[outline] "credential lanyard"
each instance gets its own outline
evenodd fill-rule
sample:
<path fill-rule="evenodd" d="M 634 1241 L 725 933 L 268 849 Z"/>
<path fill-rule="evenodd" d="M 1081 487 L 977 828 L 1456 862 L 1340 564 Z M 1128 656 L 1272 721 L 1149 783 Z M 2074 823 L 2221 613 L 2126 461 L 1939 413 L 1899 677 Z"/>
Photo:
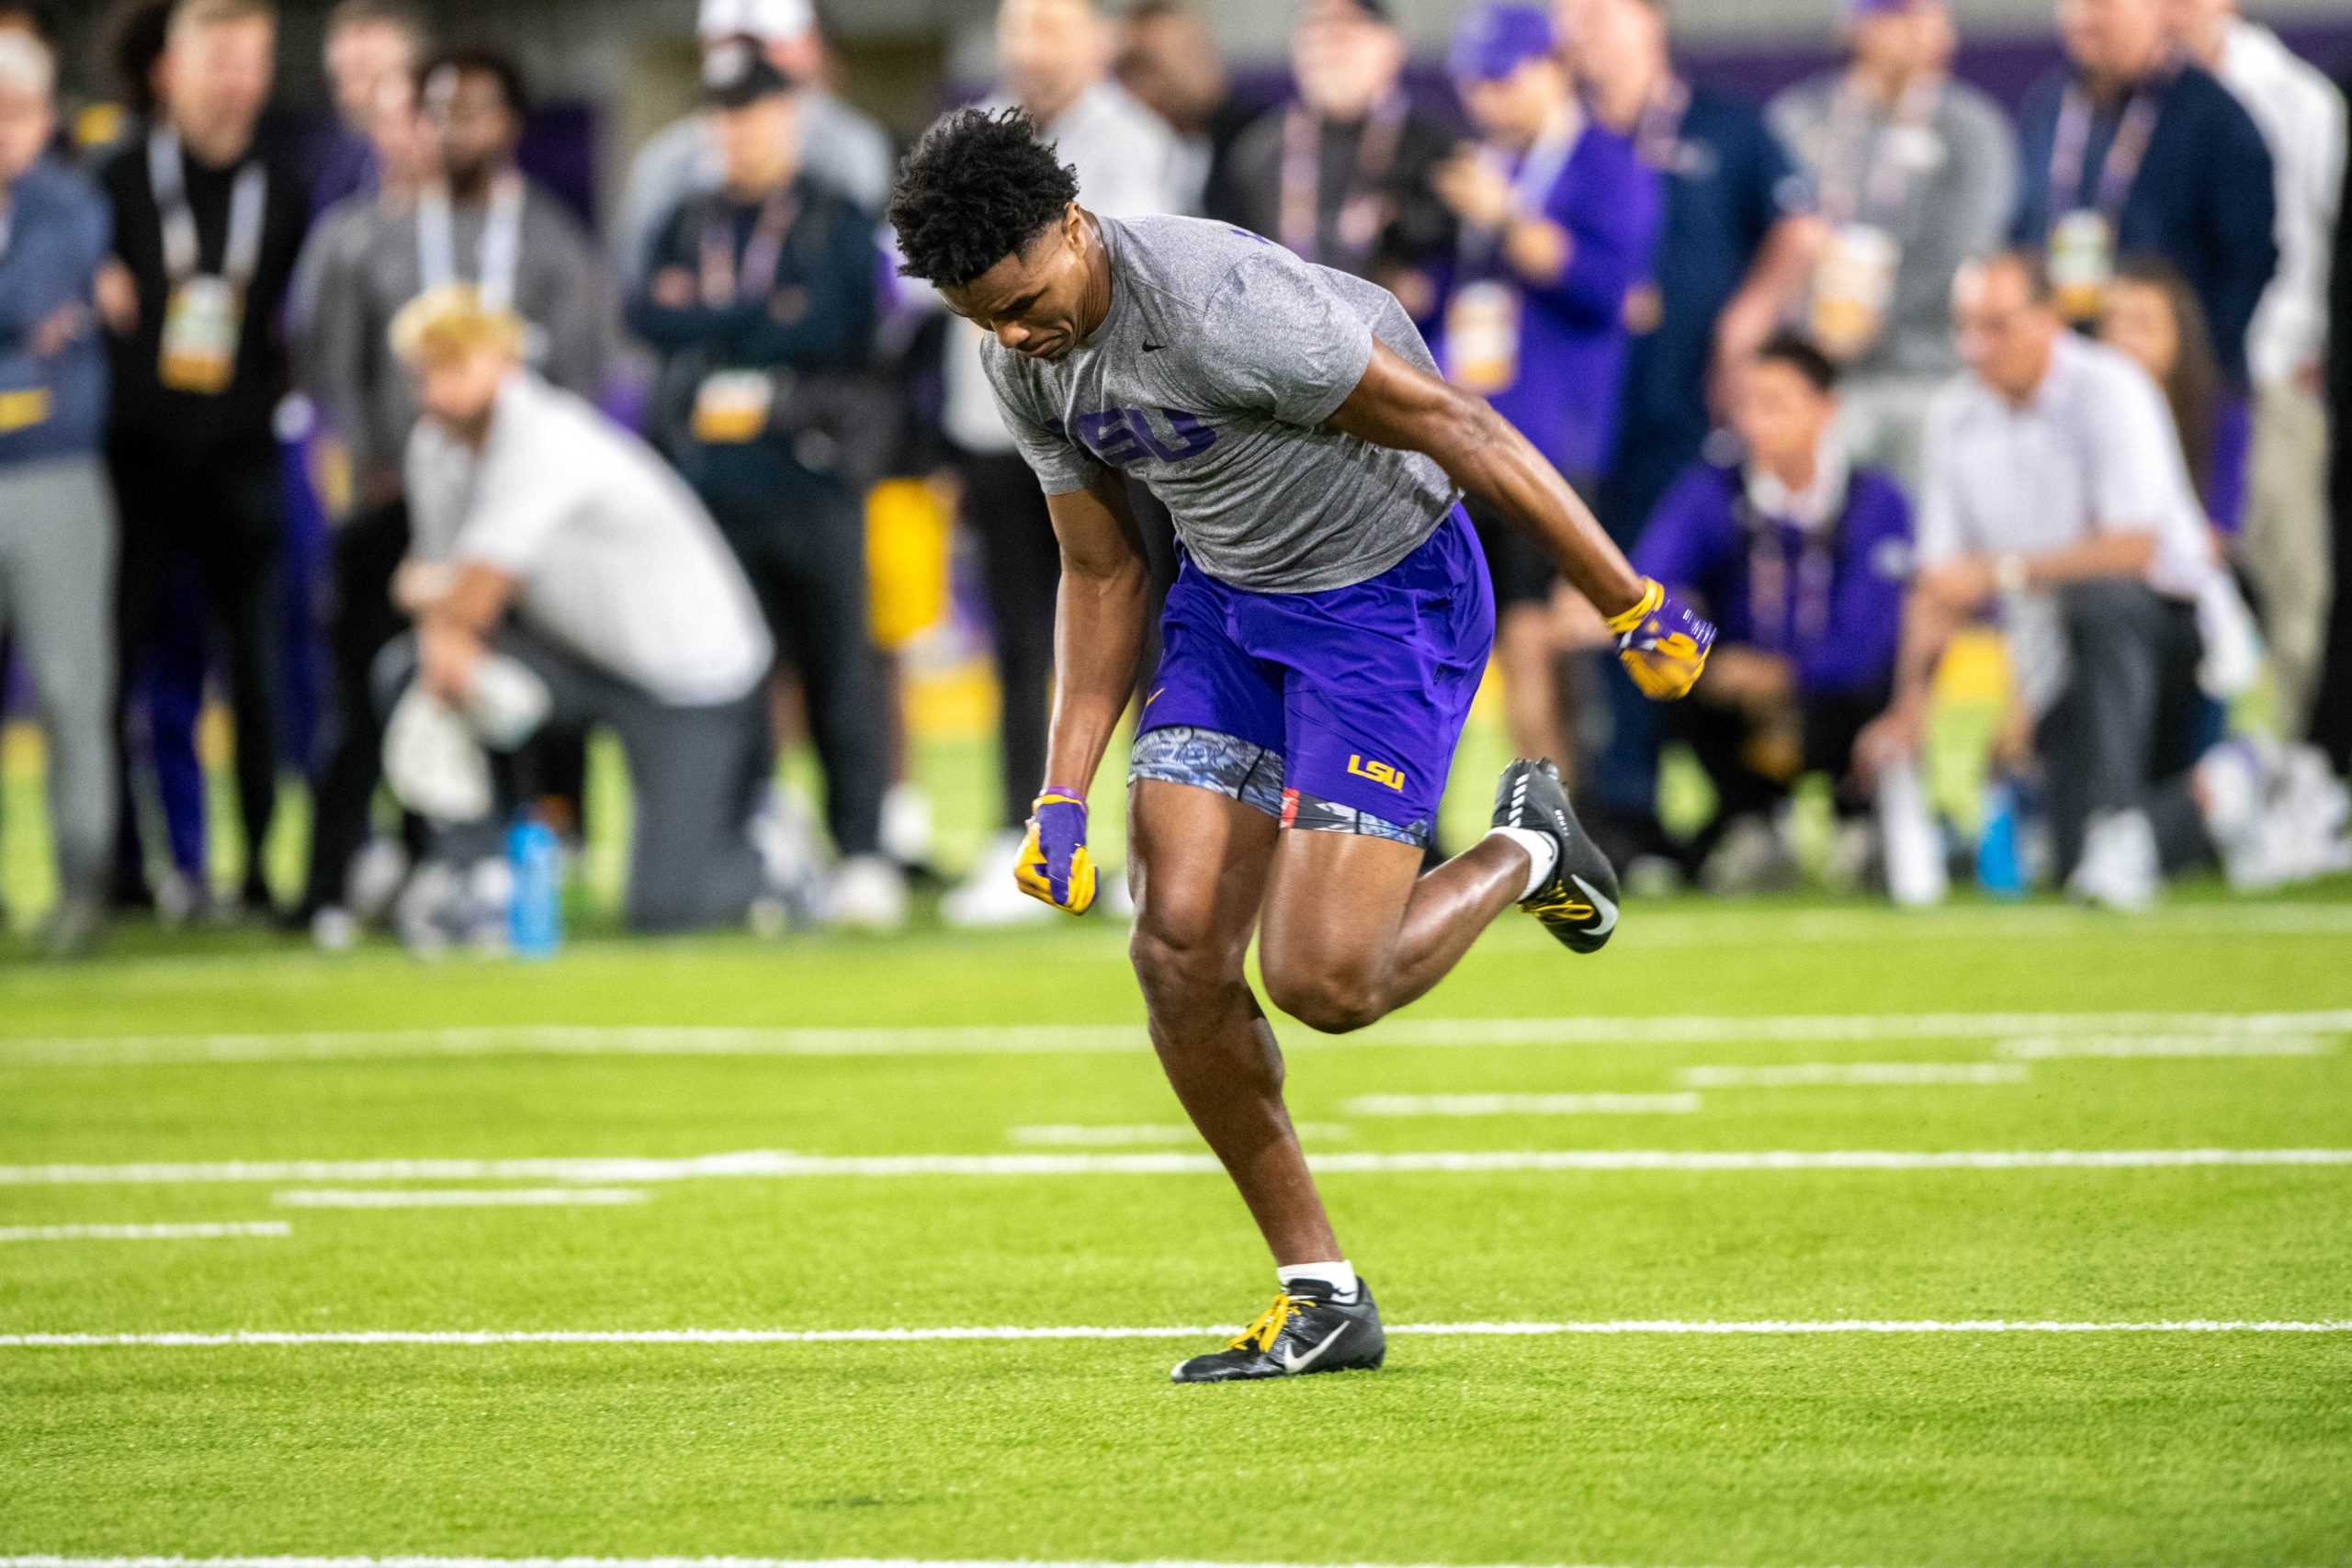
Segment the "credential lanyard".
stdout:
<path fill-rule="evenodd" d="M 160 216 L 166 276 L 175 285 L 187 281 L 199 271 L 201 252 L 198 224 L 187 195 L 181 140 L 169 129 L 158 129 L 147 139 L 151 184 Z M 266 176 L 259 161 L 252 161 L 240 173 L 232 187 L 230 223 L 221 276 L 239 289 L 249 284 L 258 268 L 266 206 Z"/>
<path fill-rule="evenodd" d="M 2112 222 L 2120 215 L 2153 139 L 2163 102 L 2164 84 L 2149 84 L 2134 88 L 2100 170 L 2095 207 Z M 2094 115 L 2089 96 L 2077 83 L 2067 85 L 2054 135 L 2050 180 L 2052 210 L 2071 209 L 2078 206 Z"/>
<path fill-rule="evenodd" d="M 1360 259 L 1375 243 L 1385 201 L 1380 187 L 1398 152 L 1408 107 L 1403 93 L 1393 93 L 1372 109 L 1360 134 L 1355 171 L 1339 207 L 1336 231 L 1342 263 Z M 1293 105 L 1284 116 L 1278 218 L 1282 243 L 1310 262 L 1318 259 L 1321 223 L 1322 120 L 1303 105 Z"/>
<path fill-rule="evenodd" d="M 1678 76 L 1668 76 L 1643 110 L 1635 126 L 1634 140 L 1641 159 L 1651 167 L 1671 174 L 1679 171 L 1680 161 L 1680 142 L 1685 119 L 1691 104 L 1691 93 L 1688 84 Z"/>
<path fill-rule="evenodd" d="M 701 288 L 706 306 L 723 309 L 734 305 L 743 286 L 766 289 L 774 286 L 785 240 L 797 214 L 798 202 L 789 188 L 779 188 L 766 199 L 743 252 L 739 272 L 734 249 L 733 226 L 726 201 L 715 198 L 704 226 L 701 246 Z"/>
<path fill-rule="evenodd" d="M 485 308 L 497 311 L 514 309 L 519 265 L 525 188 L 521 176 L 509 170 L 493 180 L 481 245 L 477 284 Z M 420 194 L 417 210 L 420 278 L 426 292 L 458 281 L 451 196 L 445 182 L 435 180 Z"/>
<path fill-rule="evenodd" d="M 1835 575 L 1834 544 L 1844 521 L 1842 513 L 1821 530 L 1803 529 L 1792 594 L 1781 525 L 1757 506 L 1743 484 L 1736 514 L 1749 545 L 1751 618 L 1758 636 L 1779 646 L 1784 625 L 1802 642 L 1817 642 L 1826 636 L 1829 627 Z M 1781 652 L 1795 651 L 1783 644 Z"/>
<path fill-rule="evenodd" d="M 1516 204 L 1521 214 L 1541 216 L 1545 201 L 1564 174 L 1582 137 L 1587 119 L 1581 107 L 1571 102 L 1569 118 L 1557 130 L 1538 141 L 1527 153 L 1511 183 Z M 1460 238 L 1460 256 L 1466 266 L 1483 265 L 1492 256 L 1499 239 L 1495 231 L 1473 231 L 1465 226 Z"/>
<path fill-rule="evenodd" d="M 1913 171 L 1905 158 L 1894 154 L 1901 141 L 1928 128 L 1941 100 L 1945 85 L 1941 78 L 1929 76 L 1911 83 L 1898 99 L 1885 132 L 1870 147 L 1870 96 L 1850 80 L 1838 85 L 1833 102 L 1829 145 L 1823 164 L 1820 200 L 1823 218 L 1836 227 L 1876 215 L 1889 220 L 1899 215 L 1909 195 Z"/>

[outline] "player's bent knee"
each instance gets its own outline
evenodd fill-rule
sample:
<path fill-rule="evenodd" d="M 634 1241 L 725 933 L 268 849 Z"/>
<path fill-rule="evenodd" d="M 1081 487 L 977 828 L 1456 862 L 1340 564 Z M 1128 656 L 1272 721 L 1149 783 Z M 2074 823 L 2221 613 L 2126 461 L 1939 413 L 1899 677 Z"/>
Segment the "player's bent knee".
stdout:
<path fill-rule="evenodd" d="M 1175 999 L 1211 993 L 1240 978 L 1241 955 L 1224 934 L 1182 924 L 1172 926 L 1139 920 L 1130 936 L 1129 957 L 1148 998 Z"/>
<path fill-rule="evenodd" d="M 1277 1008 L 1320 1033 L 1343 1034 L 1361 1030 L 1379 1021 L 1388 1010 L 1384 987 L 1369 965 L 1282 963 L 1268 958 L 1264 969 L 1268 997 Z"/>

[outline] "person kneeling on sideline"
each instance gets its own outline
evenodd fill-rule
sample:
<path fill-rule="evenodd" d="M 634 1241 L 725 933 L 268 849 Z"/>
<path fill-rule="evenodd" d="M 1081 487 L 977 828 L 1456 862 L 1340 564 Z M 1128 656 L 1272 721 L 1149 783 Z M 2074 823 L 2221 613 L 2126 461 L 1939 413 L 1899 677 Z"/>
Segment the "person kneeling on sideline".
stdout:
<path fill-rule="evenodd" d="M 386 771 L 409 805 L 436 820 L 435 876 L 403 906 L 402 934 L 421 945 L 494 928 L 499 899 L 480 876 L 460 889 L 456 871 L 489 860 L 517 792 L 511 767 L 481 763 L 481 750 L 508 757 L 543 723 L 608 726 L 620 741 L 630 776 L 635 819 L 625 919 L 637 931 L 681 931 L 739 922 L 784 884 L 782 855 L 762 852 L 772 754 L 761 693 L 773 648 L 741 570 L 704 509 L 653 453 L 575 396 L 550 386 L 522 365 L 520 321 L 485 304 L 470 284 L 426 292 L 394 317 L 391 347 L 414 376 L 423 419 L 410 441 L 406 467 L 415 543 L 394 589 L 417 630 L 387 652 L 382 687 L 408 690 L 388 728 Z M 418 767 L 419 756 L 457 759 L 455 767 Z M 419 787 L 437 773 L 445 788 Z"/>
<path fill-rule="evenodd" d="M 1797 869 L 1780 815 L 1800 773 L 1824 772 L 1833 780 L 1839 827 L 1829 874 L 1839 884 L 1860 881 L 1879 845 L 1851 763 L 1856 737 L 1889 703 L 1913 550 L 1911 505 L 1894 479 L 1878 469 L 1855 465 L 1838 434 L 1837 370 L 1809 340 L 1785 333 L 1770 339 L 1735 377 L 1730 421 L 1745 450 L 1736 465 L 1698 464 L 1660 502 L 1634 553 L 1636 568 L 1703 604 L 1723 635 L 1693 701 L 1668 711 L 1669 729 L 1689 743 L 1717 790 L 1720 813 L 1692 853 L 1713 892 L 1745 893 L 1787 884 Z"/>
<path fill-rule="evenodd" d="M 2162 393 L 2143 369 L 2114 349 L 2067 332 L 2041 258 L 2015 252 L 1962 268 L 1954 286 L 1954 321 L 1965 373 L 1940 394 L 1930 418 L 1917 534 L 1921 566 L 1907 600 L 1893 701 L 1856 743 L 1862 767 L 1874 773 L 1917 757 L 1924 739 L 1933 682 L 1943 650 L 1962 625 L 1996 605 L 2048 800 L 2052 878 L 2083 902 L 2131 911 L 2154 904 L 2166 878 L 2217 858 L 2237 887 L 2267 888 L 2352 869 L 2346 793 L 2311 757 L 2245 738 L 2206 748 L 2209 702 L 2227 695 L 2244 661 L 2229 650 L 2245 614 L 2217 559 Z"/>

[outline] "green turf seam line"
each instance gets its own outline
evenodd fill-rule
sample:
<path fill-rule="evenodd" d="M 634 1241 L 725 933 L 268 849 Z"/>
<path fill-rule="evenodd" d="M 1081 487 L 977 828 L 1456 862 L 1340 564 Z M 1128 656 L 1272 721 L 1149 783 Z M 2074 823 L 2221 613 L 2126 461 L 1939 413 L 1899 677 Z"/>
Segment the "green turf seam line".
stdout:
<path fill-rule="evenodd" d="M 2016 1063 L 1842 1063 L 1831 1062 L 1745 1066 L 1695 1066 L 1679 1070 L 1676 1081 L 1692 1089 L 1840 1087 L 2007 1086 L 2028 1082 L 2030 1069 Z"/>
<path fill-rule="evenodd" d="M 1061 1341 L 1213 1338 L 1238 1333 L 1236 1325 L 793 1329 L 263 1331 L 124 1333 L 25 1333 L 0 1335 L 0 1348 L 18 1349 L 554 1346 L 775 1345 L 982 1341 Z M 2131 1322 L 2086 1322 L 2018 1320 L 1763 1320 L 1750 1321 L 1649 1320 L 1388 1325 L 1387 1333 L 1442 1337 L 1510 1337 L 1656 1336 L 1720 1337 L 2081 1335 L 2352 1334 L 2352 1320 L 2225 1320 L 2187 1319 Z"/>
<path fill-rule="evenodd" d="M 365 1210 L 522 1207 L 616 1207 L 644 1202 L 650 1195 L 639 1190 L 602 1188 L 462 1189 L 436 1190 L 295 1190 L 274 1194 L 273 1202 L 279 1206 L 320 1210 Z"/>
<path fill-rule="evenodd" d="M 1342 1114 L 1376 1118 L 1471 1118 L 1526 1115 L 1547 1116 L 1616 1115 L 1632 1116 L 1692 1114 L 1702 1110 L 1701 1097 L 1693 1092 L 1660 1093 L 1553 1093 L 1378 1094 L 1357 1097 L 1343 1103 Z"/>

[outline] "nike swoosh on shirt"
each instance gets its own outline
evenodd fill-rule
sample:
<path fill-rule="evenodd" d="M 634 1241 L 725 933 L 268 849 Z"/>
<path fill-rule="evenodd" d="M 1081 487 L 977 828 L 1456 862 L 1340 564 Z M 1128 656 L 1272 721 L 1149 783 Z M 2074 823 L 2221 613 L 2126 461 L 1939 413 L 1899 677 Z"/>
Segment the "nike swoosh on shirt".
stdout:
<path fill-rule="evenodd" d="M 1161 351 L 1166 345 L 1146 343 L 1141 345 L 1141 352 L 1145 354 L 1154 354 Z"/>
<path fill-rule="evenodd" d="M 1589 936 L 1605 936 L 1612 931 L 1619 919 L 1619 910 L 1617 906 L 1600 893 L 1587 881 L 1579 875 L 1572 875 L 1570 879 L 1580 888 L 1601 916 L 1600 923 L 1585 931 L 1582 934 Z"/>
<path fill-rule="evenodd" d="M 1303 1355 L 1285 1346 L 1282 1353 L 1282 1361 L 1286 1373 L 1295 1375 L 1308 1370 L 1329 1351 L 1353 1325 L 1349 1322 L 1343 1322 L 1328 1337 Z"/>

